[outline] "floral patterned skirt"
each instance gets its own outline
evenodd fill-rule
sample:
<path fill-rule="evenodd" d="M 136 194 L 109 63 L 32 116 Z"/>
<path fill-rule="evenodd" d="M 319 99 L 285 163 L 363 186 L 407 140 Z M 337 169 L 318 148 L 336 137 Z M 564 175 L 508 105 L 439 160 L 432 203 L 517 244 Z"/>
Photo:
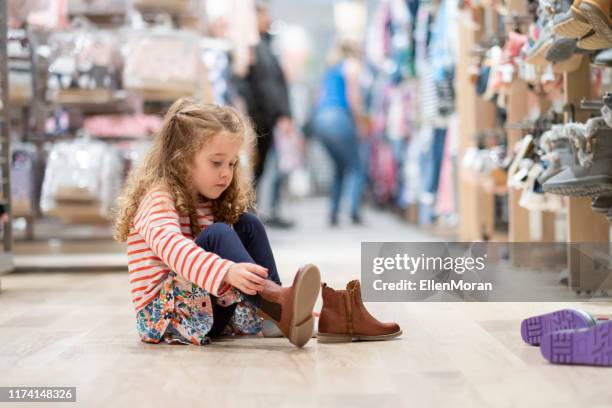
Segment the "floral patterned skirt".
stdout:
<path fill-rule="evenodd" d="M 138 331 L 142 341 L 150 343 L 157 343 L 161 342 L 202 345 L 210 343 L 209 332 L 213 324 L 213 308 L 211 303 L 212 299 L 207 291 L 171 272 L 165 281 L 157 297 L 138 312 L 136 318 Z M 234 313 L 228 324 L 223 330 L 222 335 L 256 335 L 261 333 L 262 319 L 256 315 L 256 308 L 244 300 L 242 293 L 233 288 L 221 296 L 216 298 L 216 304 L 225 307 L 237 303 Z"/>

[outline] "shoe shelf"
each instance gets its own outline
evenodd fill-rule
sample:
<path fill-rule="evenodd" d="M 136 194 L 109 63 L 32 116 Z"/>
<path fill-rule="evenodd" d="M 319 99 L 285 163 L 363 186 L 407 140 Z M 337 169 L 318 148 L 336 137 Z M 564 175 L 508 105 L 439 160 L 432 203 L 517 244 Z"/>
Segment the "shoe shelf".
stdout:
<path fill-rule="evenodd" d="M 610 240 L 610 225 L 605 216 L 592 211 L 590 197 L 567 197 L 563 212 L 527 210 L 519 205 L 521 190 L 509 186 L 506 191 L 496 188 L 496 184 L 486 176 L 459 166 L 459 239 L 463 241 L 476 241 L 490 237 L 496 241 L 521 242 L 554 242 L 561 238 L 568 243 L 566 253 L 555 251 L 551 256 L 552 264 L 568 265 L 570 288 L 577 292 L 600 290 L 612 290 L 612 281 L 602 283 L 595 272 L 596 266 L 592 258 L 599 254 L 585 252 L 584 246 L 578 247 L 578 243 L 599 243 L 608 244 Z M 475 145 L 474 135 L 484 130 L 496 128 L 494 104 L 484 101 L 476 95 L 469 68 L 475 51 L 489 37 L 491 32 L 511 32 L 520 27 L 522 32 L 526 31 L 529 20 L 519 21 L 520 17 L 528 15 L 528 2 L 524 0 L 509 0 L 504 3 L 503 14 L 517 17 L 506 23 L 504 28 L 498 25 L 500 9 L 495 7 L 472 8 L 473 19 L 460 21 L 456 88 L 457 100 L 462 101 L 457 106 L 461 124 L 460 129 L 459 157 L 463 157 L 466 149 Z M 525 81 L 517 78 L 510 82 L 506 107 L 507 119 L 505 128 L 507 133 L 508 151 L 514 151 L 514 147 L 524 136 L 525 126 L 518 126 L 539 106 L 539 112 L 547 112 L 551 105 L 548 96 L 542 92 L 532 92 Z M 566 124 L 572 115 L 579 122 L 585 122 L 589 117 L 589 109 L 599 110 L 603 103 L 592 101 L 598 96 L 591 93 L 591 67 L 588 58 L 582 58 L 578 68 L 563 72 L 563 97 L 568 108 L 564 115 Z M 505 239 L 494 232 L 494 200 L 505 194 L 508 200 L 508 232 Z M 530 265 L 528 254 L 511 252 L 511 258 L 514 264 Z"/>
<path fill-rule="evenodd" d="M 493 238 L 497 241 L 524 242 L 533 241 L 529 225 L 531 219 L 539 216 L 541 228 L 537 240 L 550 241 L 555 237 L 555 225 L 554 214 L 547 212 L 533 214 L 519 205 L 520 191 L 513 188 L 507 188 L 489 177 L 483 177 L 460 165 L 459 172 L 460 193 L 459 198 L 459 239 L 463 241 L 479 241 Z M 496 128 L 496 110 L 494 104 L 486 101 L 476 95 L 468 68 L 472 62 L 473 50 L 478 49 L 481 41 L 486 40 L 491 31 L 499 31 L 498 8 L 490 7 L 474 10 L 475 25 L 466 21 L 461 21 L 457 68 L 457 100 L 463 101 L 457 106 L 461 123 L 459 157 L 462 157 L 466 149 L 475 145 L 474 134 Z M 507 124 L 518 124 L 528 115 L 528 106 L 526 102 L 530 96 L 526 82 L 517 79 L 511 83 L 508 91 Z M 523 0 L 509 0 L 504 9 L 505 14 L 514 16 L 511 22 L 503 27 L 507 32 L 517 29 L 516 25 L 524 25 L 531 20 L 520 18 L 527 15 L 527 2 Z M 495 230 L 495 199 L 500 196 L 508 196 L 509 222 L 507 235 Z M 522 128 L 508 125 L 507 130 L 509 152 L 513 149 L 515 144 L 523 137 Z M 539 100 L 541 111 L 548 109 L 546 99 L 542 97 Z M 493 27 L 485 28 L 488 22 L 492 22 Z"/>
<path fill-rule="evenodd" d="M 612 282 L 602 282 L 596 277 L 601 273 L 595 273 L 595 263 L 592 258 L 592 249 L 583 247 L 578 248 L 579 243 L 610 243 L 610 225 L 604 215 L 596 213 L 591 210 L 591 197 L 569 197 L 567 214 L 568 222 L 568 237 L 566 241 L 570 242 L 568 252 L 569 286 L 576 292 L 584 291 L 588 292 L 598 290 L 607 291 L 612 290 Z M 564 74 L 565 101 L 567 106 L 589 107 L 584 105 L 584 100 L 590 98 L 591 82 L 591 72 L 588 60 L 584 59 L 581 67 L 576 71 Z M 591 113 L 588 109 L 572 109 L 576 121 L 586 121 Z M 571 119 L 567 114 L 566 122 Z"/>
<path fill-rule="evenodd" d="M 495 127 L 495 105 L 484 100 L 477 95 L 471 82 L 469 69 L 474 51 L 486 35 L 484 28 L 486 16 L 484 9 L 476 9 L 474 13 L 475 25 L 465 19 L 460 19 L 458 49 L 456 99 L 462 102 L 457 104 L 457 110 L 461 123 L 459 131 L 459 157 L 463 157 L 467 149 L 476 146 L 474 135 L 478 133 Z M 495 195 L 484 187 L 477 174 L 463 166 L 459 166 L 459 189 L 458 200 L 459 218 L 458 233 L 460 241 L 481 241 L 484 236 L 493 236 Z"/>

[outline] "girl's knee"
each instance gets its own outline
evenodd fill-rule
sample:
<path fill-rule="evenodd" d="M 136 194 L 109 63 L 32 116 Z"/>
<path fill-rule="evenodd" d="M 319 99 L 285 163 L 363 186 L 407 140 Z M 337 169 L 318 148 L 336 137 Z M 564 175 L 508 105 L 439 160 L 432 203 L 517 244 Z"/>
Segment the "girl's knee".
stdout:
<path fill-rule="evenodd" d="M 205 243 L 207 239 L 209 239 L 221 236 L 228 234 L 235 233 L 229 225 L 225 223 L 220 222 L 216 222 L 207 226 L 204 230 L 202 230 L 198 236 L 195 241 L 200 247 Z"/>
<path fill-rule="evenodd" d="M 240 215 L 239 219 L 235 225 L 238 226 L 248 226 L 252 228 L 256 231 L 264 231 L 264 226 L 260 219 L 254 214 L 249 212 L 246 212 Z"/>

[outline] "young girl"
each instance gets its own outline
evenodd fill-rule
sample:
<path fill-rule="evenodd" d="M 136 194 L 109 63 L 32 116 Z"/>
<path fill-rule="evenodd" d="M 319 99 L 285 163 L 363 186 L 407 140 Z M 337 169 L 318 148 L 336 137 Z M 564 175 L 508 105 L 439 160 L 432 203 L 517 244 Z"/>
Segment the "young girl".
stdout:
<path fill-rule="evenodd" d="M 128 270 L 138 329 L 142 341 L 154 343 L 164 342 L 203 345 L 215 337 L 228 334 L 256 334 L 261 331 L 262 321 L 257 312 L 271 319 L 292 343 L 301 348 L 312 336 L 313 324 L 312 310 L 320 289 L 320 273 L 314 265 L 305 265 L 297 271 L 291 287 L 282 287 L 266 233 L 259 219 L 247 210 L 252 207 L 254 196 L 250 181 L 243 175 L 239 162 L 239 154 L 245 145 L 252 142 L 252 131 L 234 108 L 195 103 L 182 98 L 173 104 L 165 116 L 162 128 L 142 164 L 130 173 L 119 202 L 115 238 L 128 244 Z"/>

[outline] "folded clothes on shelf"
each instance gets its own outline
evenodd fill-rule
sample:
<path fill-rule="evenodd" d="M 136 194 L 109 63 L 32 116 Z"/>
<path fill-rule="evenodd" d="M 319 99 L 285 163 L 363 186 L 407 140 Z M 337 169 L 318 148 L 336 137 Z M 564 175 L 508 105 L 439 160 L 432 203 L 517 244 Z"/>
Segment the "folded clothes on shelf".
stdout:
<path fill-rule="evenodd" d="M 75 140 L 54 143 L 49 153 L 42 188 L 40 207 L 44 214 L 69 217 L 73 215 L 96 213 L 100 218 L 106 218 L 110 216 L 111 207 L 119 192 L 123 175 L 123 162 L 117 149 L 107 143 L 91 139 L 87 137 L 80 137 Z"/>
<path fill-rule="evenodd" d="M 146 35 L 142 32 L 134 32 L 129 34 L 126 46 L 123 51 L 125 62 L 123 74 L 123 81 L 125 89 L 131 89 L 147 91 L 156 91 L 183 92 L 187 95 L 193 95 L 201 81 L 205 72 L 201 60 L 199 42 L 196 36 L 188 33 L 176 30 L 146 30 Z"/>
<path fill-rule="evenodd" d="M 160 117 L 155 115 L 136 114 L 132 115 L 99 115 L 86 118 L 84 122 L 84 129 L 90 134 L 100 137 L 132 137 L 137 138 L 153 134 L 161 128 L 162 121 Z"/>

